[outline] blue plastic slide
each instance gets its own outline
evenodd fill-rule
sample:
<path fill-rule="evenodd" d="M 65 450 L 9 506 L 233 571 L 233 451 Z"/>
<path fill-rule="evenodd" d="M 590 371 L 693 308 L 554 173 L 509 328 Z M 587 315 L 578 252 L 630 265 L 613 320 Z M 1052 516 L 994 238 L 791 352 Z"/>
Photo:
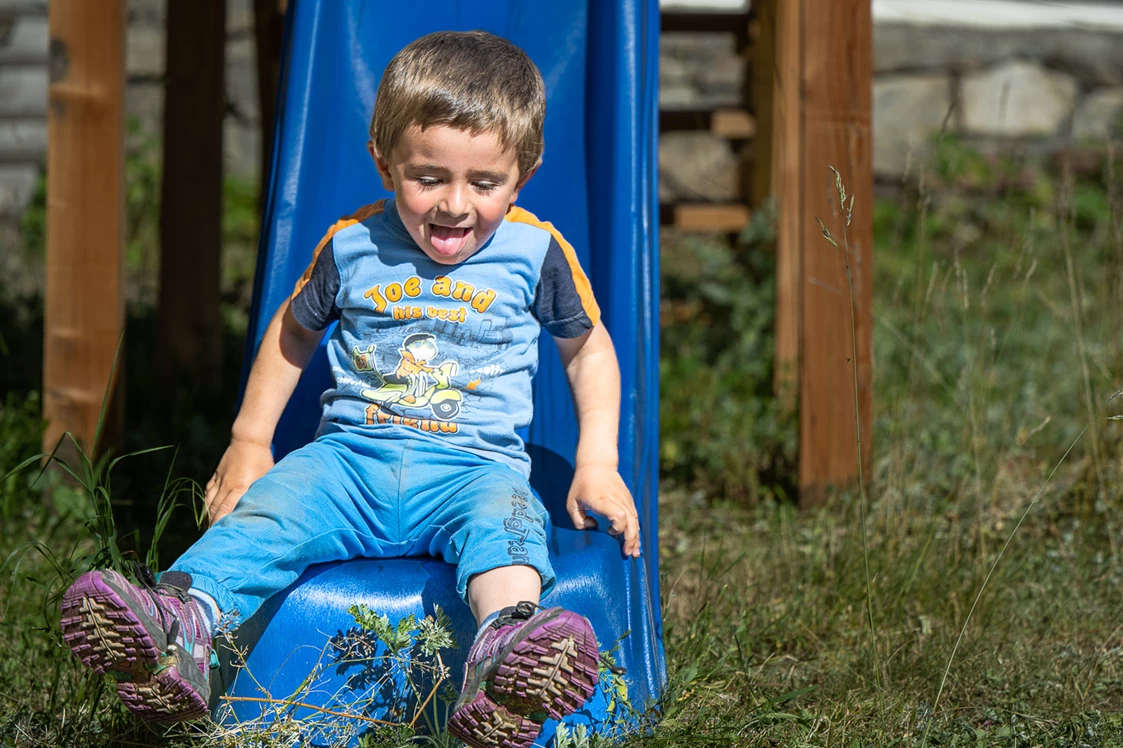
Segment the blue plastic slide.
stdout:
<path fill-rule="evenodd" d="M 519 205 L 555 224 L 576 249 L 591 282 L 620 357 L 624 392 L 620 434 L 620 470 L 637 501 L 642 525 L 643 558 L 624 559 L 617 540 L 603 531 L 574 531 L 564 508 L 578 432 L 567 382 L 549 335 L 543 335 L 534 395 L 535 419 L 525 436 L 533 462 L 532 481 L 556 523 L 551 548 L 559 584 L 543 603 L 572 609 L 590 618 L 603 649 L 620 639 L 616 654 L 632 705 L 641 710 L 657 701 L 665 682 L 657 567 L 658 279 L 656 170 L 658 6 L 656 0 L 526 0 L 375 2 L 368 0 L 294 0 L 289 7 L 272 170 L 263 225 L 247 352 L 253 352 L 277 306 L 290 294 L 324 231 L 337 219 L 385 195 L 365 146 L 376 90 L 385 64 L 407 43 L 431 31 L 485 29 L 524 48 L 542 71 L 548 93 L 544 164 L 519 197 Z M 449 663 L 456 688 L 476 624 L 455 591 L 453 568 L 436 559 L 355 560 L 312 567 L 293 587 L 274 598 L 239 630 L 239 643 L 248 649 L 247 667 L 227 688 L 231 696 L 288 698 L 321 660 L 328 638 L 355 628 L 347 607 L 360 602 L 397 620 L 412 613 L 422 618 L 438 605 L 451 617 L 461 648 Z M 319 397 L 330 377 L 322 347 L 309 366 L 278 428 L 274 444 L 277 458 L 310 440 L 320 417 Z M 328 667 L 301 699 L 318 706 L 356 689 L 353 671 Z M 601 688 L 584 710 L 565 722 L 604 725 L 609 696 Z M 237 700 L 233 718 L 245 721 L 261 714 L 262 704 Z M 555 724 L 547 724 L 540 743 L 553 736 Z M 366 715 L 385 719 L 375 708 Z"/>

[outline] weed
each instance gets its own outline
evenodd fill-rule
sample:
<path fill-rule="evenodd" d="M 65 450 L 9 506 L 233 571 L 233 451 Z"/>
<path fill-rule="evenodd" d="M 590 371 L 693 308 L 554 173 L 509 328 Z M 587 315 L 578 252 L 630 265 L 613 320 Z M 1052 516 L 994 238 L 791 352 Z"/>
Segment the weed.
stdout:
<path fill-rule="evenodd" d="M 449 740 L 440 728 L 456 693 L 448 684 L 450 674 L 442 655 L 456 646 L 447 618 L 440 609 L 420 620 L 411 615 L 392 625 L 386 615 L 376 613 L 363 604 L 349 608 L 356 627 L 327 641 L 315 665 L 293 694 L 273 695 L 246 666 L 246 653 L 233 648 L 237 677 L 250 679 L 260 696 L 222 696 L 214 722 L 195 729 L 193 736 L 198 746 L 291 745 L 308 740 L 322 746 L 408 746 L 420 735 L 439 745 Z M 324 697 L 325 678 L 329 671 L 347 673 L 346 686 Z M 245 710 L 234 710 L 235 704 L 261 703 L 261 709 L 254 718 L 244 718 Z M 370 712 L 377 712 L 389 718 L 373 718 Z"/>
<path fill-rule="evenodd" d="M 660 465 L 664 477 L 691 486 L 708 495 L 726 495 L 750 502 L 767 495 L 792 495 L 797 415 L 773 399 L 774 256 L 771 249 L 774 238 L 774 211 L 766 209 L 759 211 L 735 248 L 719 241 L 687 237 L 665 236 L 662 260 L 663 286 L 660 379 Z"/>
<path fill-rule="evenodd" d="M 132 726 L 122 728 L 124 708 L 103 704 L 107 680 L 79 670 L 62 638 L 59 623 L 59 601 L 66 588 L 81 574 L 93 568 L 110 568 L 131 575 L 137 559 L 121 549 L 111 493 L 111 478 L 115 467 L 123 460 L 166 448 L 155 448 L 115 457 L 108 453 L 94 459 L 69 431 L 50 454 L 36 453 L 18 463 L 0 478 L 0 486 L 25 486 L 30 494 L 46 477 L 51 504 L 42 503 L 38 512 L 30 511 L 32 504 L 22 492 L 4 504 L 6 515 L 26 521 L 32 538 L 13 546 L 0 546 L 7 554 L 0 568 L 7 594 L 0 616 L 0 634 L 6 656 L 0 669 L 5 682 L 19 682 L 32 674 L 34 686 L 23 692 L 23 698 L 12 698 L 0 723 L 0 737 L 18 736 L 17 744 L 52 745 L 73 743 L 75 737 L 112 726 L 112 731 L 151 733 L 151 729 Z M 196 499 L 200 494 L 194 482 L 170 479 L 170 468 L 147 560 L 156 562 L 158 543 L 170 513 L 185 492 Z M 101 436 L 108 400 L 106 390 L 92 444 L 97 445 Z M 65 440 L 78 462 L 72 465 L 57 455 Z M 24 483 L 32 468 L 38 468 L 34 478 Z M 28 596 L 25 585 L 35 591 Z M 41 426 L 30 433 L 41 434 Z"/>

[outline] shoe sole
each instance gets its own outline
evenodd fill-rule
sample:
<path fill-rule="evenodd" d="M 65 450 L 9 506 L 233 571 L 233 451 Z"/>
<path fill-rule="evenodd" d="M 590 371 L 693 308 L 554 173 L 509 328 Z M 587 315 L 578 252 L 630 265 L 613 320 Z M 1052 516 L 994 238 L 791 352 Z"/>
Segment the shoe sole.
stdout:
<path fill-rule="evenodd" d="M 501 745 L 522 748 L 532 745 L 547 718 L 559 719 L 578 710 L 594 692 L 599 679 L 597 666 L 598 656 L 595 637 L 588 620 L 574 613 L 559 608 L 548 611 L 504 650 L 490 682 L 466 704 L 455 711 L 448 723 L 449 732 L 475 748 L 490 748 Z"/>
<path fill-rule="evenodd" d="M 542 726 L 495 703 L 485 691 L 480 690 L 471 701 L 457 709 L 450 719 L 448 725 L 448 732 L 474 748 L 491 748 L 495 746 L 504 746 L 508 748 L 528 748 L 534 744 Z"/>
<path fill-rule="evenodd" d="M 147 721 L 172 722 L 204 718 L 209 714 L 206 700 L 190 682 L 178 673 L 184 664 L 183 655 L 178 649 L 165 655 L 167 643 L 161 631 L 154 637 L 144 626 L 121 595 L 103 579 L 100 571 L 84 574 L 67 590 L 62 599 L 60 624 L 64 639 L 83 665 L 100 674 L 109 674 L 117 680 L 118 695 L 130 711 Z M 189 657 L 188 666 L 195 666 Z"/>
<path fill-rule="evenodd" d="M 488 689 L 490 695 L 509 710 L 532 718 L 544 708 L 549 718 L 559 719 L 578 710 L 594 692 L 599 679 L 596 641 L 590 623 L 583 617 L 562 608 L 553 616 L 547 616 L 522 637 L 512 643 L 510 652 L 503 655 Z"/>

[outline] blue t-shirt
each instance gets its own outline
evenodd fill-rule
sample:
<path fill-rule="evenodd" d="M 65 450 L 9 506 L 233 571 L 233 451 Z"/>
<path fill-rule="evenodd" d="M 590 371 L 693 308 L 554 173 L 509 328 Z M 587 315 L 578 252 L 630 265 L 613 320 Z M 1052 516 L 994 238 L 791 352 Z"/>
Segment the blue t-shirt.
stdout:
<path fill-rule="evenodd" d="M 529 424 L 532 416 L 531 382 L 538 365 L 537 340 L 542 327 L 557 338 L 579 337 L 599 321 L 599 309 L 573 249 L 553 226 L 514 206 L 490 240 L 466 261 L 453 266 L 435 263 L 418 247 L 401 222 L 392 200 L 381 200 L 334 224 L 321 241 L 291 298 L 294 318 L 309 330 L 321 330 L 338 320 L 326 347 L 335 384 L 320 397 L 324 409 L 318 434 L 343 429 L 362 429 L 374 435 L 393 433 L 435 439 L 447 445 L 497 459 L 528 476 L 531 463 L 515 430 Z"/>

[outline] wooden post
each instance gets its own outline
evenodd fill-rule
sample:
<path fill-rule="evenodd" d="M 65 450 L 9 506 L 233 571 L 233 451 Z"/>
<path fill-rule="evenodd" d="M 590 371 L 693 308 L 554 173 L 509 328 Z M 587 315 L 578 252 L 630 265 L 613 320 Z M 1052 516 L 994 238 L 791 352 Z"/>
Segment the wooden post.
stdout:
<path fill-rule="evenodd" d="M 800 280 L 803 238 L 801 155 L 802 138 L 800 89 L 801 65 L 800 24 L 800 0 L 766 0 L 758 5 L 758 23 L 761 33 L 755 46 L 753 92 L 758 124 L 758 136 L 754 144 L 753 201 L 757 205 L 770 195 L 777 203 L 777 247 L 774 391 L 787 407 L 794 408 L 798 402 L 800 347 L 801 291 Z"/>
<path fill-rule="evenodd" d="M 96 427 L 106 389 L 116 393 L 122 378 L 119 365 L 115 382 L 109 382 L 114 358 L 123 330 L 124 152 L 125 0 L 52 0 L 49 6 L 50 56 L 46 253 L 47 273 L 44 333 L 44 418 L 48 423 L 44 439 L 45 449 L 52 450 L 64 432 L 71 431 L 91 453 Z M 113 434 L 122 414 L 122 398 L 115 397 L 106 428 Z"/>
<path fill-rule="evenodd" d="M 220 311 L 222 184 L 222 129 L 224 113 L 225 0 L 209 0 L 200 3 L 170 2 L 167 9 L 166 90 L 164 117 L 164 152 L 160 215 L 161 256 L 158 325 L 158 358 L 163 378 L 172 393 L 184 386 L 215 386 L 221 374 Z"/>
<path fill-rule="evenodd" d="M 872 317 L 872 173 L 871 154 L 872 32 L 870 0 L 768 0 L 761 10 L 762 36 L 772 34 L 771 142 L 768 156 L 770 189 L 779 202 L 777 277 L 777 387 L 782 391 L 797 380 L 800 421 L 800 506 L 818 505 L 829 496 L 831 488 L 853 484 L 858 472 L 851 324 L 851 301 L 843 255 L 825 241 L 815 219 L 822 219 L 841 245 L 844 225 L 831 166 L 839 170 L 849 195 L 856 195 L 853 221 L 845 234 L 850 256 L 857 352 L 858 410 L 861 423 L 862 465 L 868 471 L 872 455 L 871 321 Z"/>
<path fill-rule="evenodd" d="M 259 114 L 261 138 L 260 201 L 263 209 L 267 192 L 272 155 L 274 115 L 279 82 L 280 60 L 282 51 L 284 14 L 287 3 L 283 0 L 254 0 L 255 41 L 258 87 Z"/>

